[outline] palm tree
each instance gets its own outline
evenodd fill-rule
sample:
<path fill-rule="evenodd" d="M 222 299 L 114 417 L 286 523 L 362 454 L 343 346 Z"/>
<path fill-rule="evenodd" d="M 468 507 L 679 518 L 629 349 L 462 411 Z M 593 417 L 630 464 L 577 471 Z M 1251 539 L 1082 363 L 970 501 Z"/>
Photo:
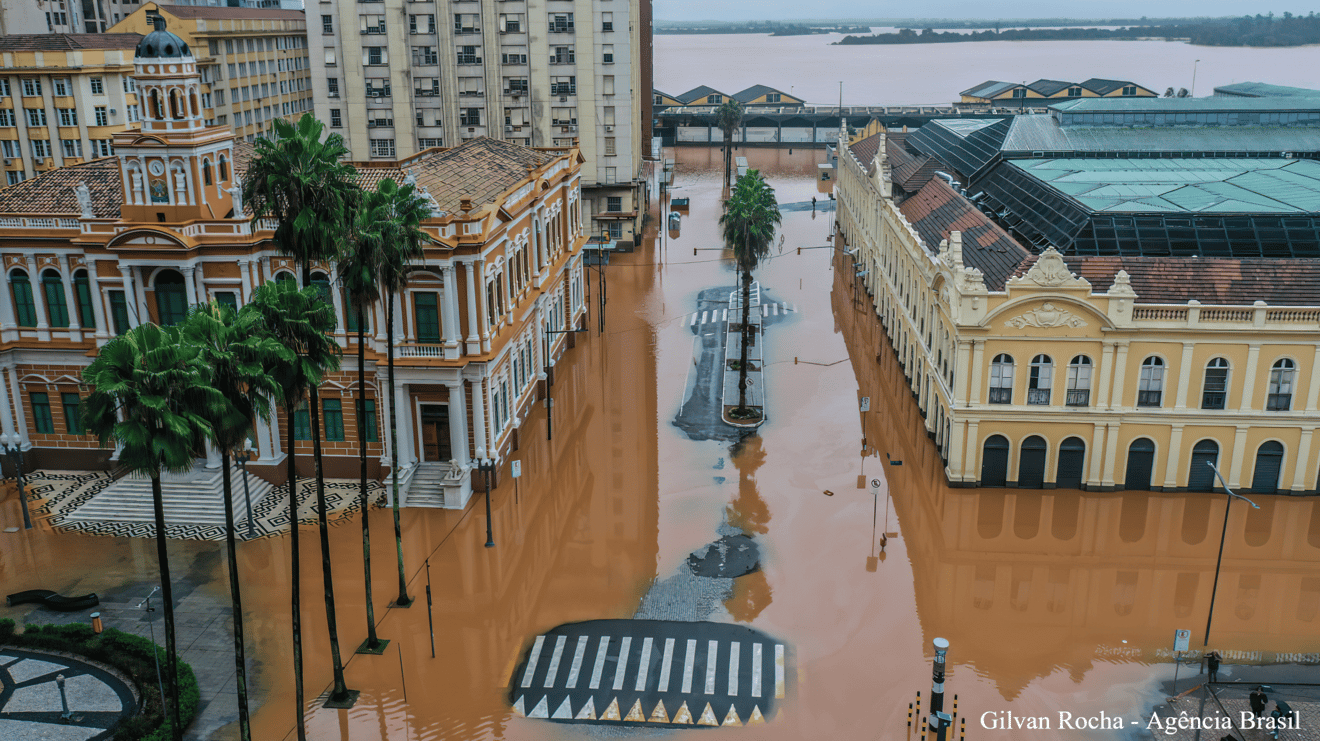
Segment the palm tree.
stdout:
<path fill-rule="evenodd" d="M 742 279 L 742 304 L 741 347 L 739 373 L 739 405 L 731 414 L 748 419 L 755 414 L 746 406 L 746 394 L 748 363 L 748 346 L 750 334 L 750 296 L 753 271 L 768 254 L 776 228 L 781 219 L 774 191 L 757 170 L 751 170 L 739 179 L 726 205 L 726 210 L 720 220 L 724 242 L 733 251 Z"/>
<path fill-rule="evenodd" d="M 348 227 L 362 192 L 356 184 L 356 170 L 342 159 L 349 154 L 340 135 L 332 133 L 322 141 L 324 125 L 308 113 L 295 124 L 275 118 L 271 137 L 257 139 L 256 156 L 247 170 L 248 192 L 254 219 L 266 217 L 276 219 L 274 242 L 301 265 L 304 285 L 310 285 L 311 262 L 335 258 L 349 232 Z M 319 395 L 311 393 L 308 405 L 313 451 L 324 587 L 335 684 L 328 705 L 349 707 L 355 696 L 345 687 L 339 649 L 323 474 Z M 326 295 L 318 298 L 330 313 L 329 332 L 335 328 L 335 319 Z"/>
<path fill-rule="evenodd" d="M 179 699 L 174 607 L 167 549 L 161 471 L 183 472 L 192 470 L 196 454 L 212 431 L 209 420 L 212 412 L 224 406 L 225 399 L 211 384 L 209 369 L 198 361 L 198 348 L 182 342 L 179 329 L 147 323 L 138 326 L 107 343 L 83 373 L 84 382 L 94 388 L 87 398 L 84 418 L 91 433 L 97 436 L 103 447 L 112 442 L 120 446 L 119 464 L 129 472 L 150 477 L 153 498 L 156 542 L 164 612 L 166 648 L 166 697 L 161 700 L 167 722 L 172 709 L 171 734 L 175 741 L 183 739 Z"/>
<path fill-rule="evenodd" d="M 419 225 L 432 214 L 430 207 L 411 184 L 400 187 L 391 179 L 386 178 L 379 184 L 377 192 L 371 196 L 385 207 L 386 218 L 380 222 L 380 259 L 376 267 L 376 283 L 386 294 L 386 316 L 388 384 L 387 390 L 390 425 L 390 450 L 393 456 L 392 477 L 392 506 L 398 570 L 399 593 L 394 604 L 406 608 L 414 601 L 407 593 L 401 534 L 398 445 L 395 386 L 394 297 L 406 287 L 411 260 L 423 256 L 423 244 L 430 241 Z"/>
<path fill-rule="evenodd" d="M 266 331 L 291 351 L 291 356 L 268 363 L 268 369 L 282 390 L 287 420 L 287 462 L 290 491 L 290 521 L 295 688 L 299 741 L 305 741 L 301 628 L 299 525 L 294 453 L 296 449 L 295 418 L 298 409 L 318 386 L 325 372 L 339 369 L 339 347 L 330 333 L 336 325 L 333 308 L 321 299 L 319 289 L 312 287 L 300 289 L 290 281 L 271 281 L 257 288 L 246 308 L 262 317 Z M 331 700 L 337 701 L 351 696 L 344 683 L 333 608 L 328 607 L 335 686 Z M 321 514 L 324 519 L 323 491 L 320 491 Z M 327 594 L 328 603 L 334 598 Z M 327 558 L 323 548 L 323 561 Z"/>
<path fill-rule="evenodd" d="M 742 123 L 744 112 L 743 105 L 735 99 L 728 99 L 715 110 L 715 125 L 723 131 L 724 139 L 724 187 L 729 187 L 731 180 L 732 146 L 734 133 Z"/>
<path fill-rule="evenodd" d="M 273 362 L 288 362 L 293 353 L 265 331 L 262 316 L 250 310 L 237 311 L 214 302 L 193 307 L 182 327 L 183 341 L 198 348 L 197 362 L 210 372 L 212 387 L 219 391 L 226 403 L 208 408 L 212 440 L 222 456 L 222 478 L 226 526 L 226 538 L 234 633 L 236 674 L 239 709 L 239 731 L 241 741 L 251 741 L 247 688 L 242 606 L 236 549 L 235 521 L 232 502 L 231 455 L 247 441 L 257 419 L 269 420 L 270 399 L 280 390 L 275 380 L 263 367 Z"/>

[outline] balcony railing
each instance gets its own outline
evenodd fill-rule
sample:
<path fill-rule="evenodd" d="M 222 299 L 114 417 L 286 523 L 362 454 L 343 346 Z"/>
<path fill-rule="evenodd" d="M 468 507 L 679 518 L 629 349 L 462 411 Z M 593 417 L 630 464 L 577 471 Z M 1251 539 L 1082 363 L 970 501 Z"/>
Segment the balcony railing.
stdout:
<path fill-rule="evenodd" d="M 402 344 L 397 346 L 400 357 L 417 357 L 438 358 L 443 357 L 444 351 L 443 345 L 437 344 Z"/>
<path fill-rule="evenodd" d="M 1138 390 L 1137 406 L 1142 407 L 1157 407 L 1161 406 L 1162 394 L 1162 390 Z"/>
<path fill-rule="evenodd" d="M 1089 406 L 1089 401 L 1090 389 L 1068 389 L 1066 393 L 1066 406 L 1082 407 Z"/>
<path fill-rule="evenodd" d="M 1220 391 L 1207 391 L 1203 393 L 1202 409 L 1211 410 L 1220 410 L 1225 409 L 1226 401 L 1226 392 Z"/>
<path fill-rule="evenodd" d="M 989 403 L 994 404 L 1012 404 L 1012 388 L 991 388 L 989 391 Z"/>
<path fill-rule="evenodd" d="M 1286 411 L 1290 410 L 1291 404 L 1291 393 L 1272 393 L 1268 395 L 1266 407 L 1267 411 Z"/>
<path fill-rule="evenodd" d="M 1047 405 L 1050 403 L 1051 389 L 1047 388 L 1029 388 L 1028 391 L 1027 403 L 1031 405 Z"/>

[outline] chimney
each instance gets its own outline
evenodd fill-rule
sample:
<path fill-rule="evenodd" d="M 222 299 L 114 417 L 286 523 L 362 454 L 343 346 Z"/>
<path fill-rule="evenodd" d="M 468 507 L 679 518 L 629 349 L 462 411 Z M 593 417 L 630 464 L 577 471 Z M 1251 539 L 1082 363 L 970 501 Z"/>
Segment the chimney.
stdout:
<path fill-rule="evenodd" d="M 460 199 L 460 207 L 462 212 L 466 214 L 472 210 L 473 206 L 472 200 L 469 196 L 465 196 Z"/>

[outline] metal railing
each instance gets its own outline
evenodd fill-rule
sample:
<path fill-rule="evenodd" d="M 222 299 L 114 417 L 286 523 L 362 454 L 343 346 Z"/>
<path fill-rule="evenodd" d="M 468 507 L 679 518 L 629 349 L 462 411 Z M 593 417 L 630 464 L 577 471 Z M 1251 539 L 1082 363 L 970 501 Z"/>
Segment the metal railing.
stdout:
<path fill-rule="evenodd" d="M 1029 388 L 1027 391 L 1027 403 L 1030 405 L 1047 405 L 1050 403 L 1051 389 L 1047 388 Z"/>
<path fill-rule="evenodd" d="M 1162 398 L 1162 390 L 1138 390 L 1137 406 L 1142 407 L 1157 407 L 1161 406 Z"/>
<path fill-rule="evenodd" d="M 988 402 L 992 404 L 1012 404 L 1012 388 L 990 388 L 989 393 Z"/>
<path fill-rule="evenodd" d="M 1066 393 L 1066 406 L 1082 407 L 1089 406 L 1090 389 L 1068 389 Z"/>

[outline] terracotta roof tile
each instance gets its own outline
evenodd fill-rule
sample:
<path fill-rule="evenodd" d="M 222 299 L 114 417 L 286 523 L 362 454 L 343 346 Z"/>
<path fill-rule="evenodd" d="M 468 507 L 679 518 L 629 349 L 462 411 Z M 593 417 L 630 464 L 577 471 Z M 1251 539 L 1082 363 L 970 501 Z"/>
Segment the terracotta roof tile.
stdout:
<path fill-rule="evenodd" d="M 886 150 L 891 169 L 892 182 L 906 192 L 911 193 L 919 190 L 934 177 L 934 173 L 943 167 L 942 163 L 932 157 L 910 150 L 905 146 L 906 134 L 890 134 L 886 141 Z"/>
<path fill-rule="evenodd" d="M 990 220 L 966 199 L 955 192 L 944 180 L 936 178 L 931 180 L 916 193 L 898 207 L 921 237 L 927 248 L 933 254 L 938 251 L 939 244 L 953 231 L 962 231 L 964 265 L 979 269 L 983 273 L 987 289 L 1002 290 L 1007 279 L 1030 253 Z"/>
<path fill-rule="evenodd" d="M 59 51 L 101 49 L 135 49 L 143 35 L 135 33 L 110 33 L 106 34 L 16 34 L 0 36 L 0 52 L 45 51 Z"/>
<path fill-rule="evenodd" d="M 80 215 L 80 210 L 74 189 L 79 182 L 85 182 L 91 193 L 94 215 L 99 218 L 117 218 L 123 198 L 118 159 L 114 157 L 107 157 L 68 166 L 46 172 L 19 183 L 0 189 L 0 214 L 59 214 Z"/>
<path fill-rule="evenodd" d="M 293 19 L 302 20 L 306 17 L 304 11 L 273 8 L 228 7 L 193 5 L 163 5 L 159 8 L 166 13 L 182 19 Z"/>
<path fill-rule="evenodd" d="M 423 154 L 404 163 L 401 168 L 363 168 L 364 177 L 379 179 L 393 175 L 397 180 L 407 176 L 404 170 L 414 172 L 419 186 L 426 188 L 442 210 L 451 213 L 459 211 L 461 198 L 470 197 L 476 208 L 493 201 L 527 175 L 528 165 L 540 166 L 554 159 L 557 154 L 480 136 L 455 148 Z M 374 187 L 374 180 L 370 186 L 364 180 L 363 187 Z"/>
<path fill-rule="evenodd" d="M 1320 259 L 1254 259 L 1174 257 L 1066 256 L 1065 261 L 1071 271 L 1089 280 L 1095 293 L 1107 292 L 1119 270 L 1127 270 L 1139 303 L 1183 304 L 1192 299 L 1211 305 L 1250 305 L 1259 300 L 1273 306 L 1320 306 Z M 1022 262 L 1015 274 L 1024 275 L 1038 258 L 1031 256 Z"/>
<path fill-rule="evenodd" d="M 869 171 L 872 163 L 878 150 L 881 134 L 877 133 L 867 137 L 849 145 L 850 149 L 861 164 L 865 168 Z"/>

